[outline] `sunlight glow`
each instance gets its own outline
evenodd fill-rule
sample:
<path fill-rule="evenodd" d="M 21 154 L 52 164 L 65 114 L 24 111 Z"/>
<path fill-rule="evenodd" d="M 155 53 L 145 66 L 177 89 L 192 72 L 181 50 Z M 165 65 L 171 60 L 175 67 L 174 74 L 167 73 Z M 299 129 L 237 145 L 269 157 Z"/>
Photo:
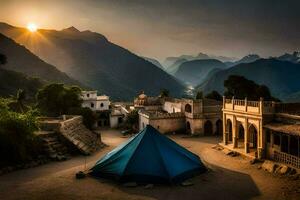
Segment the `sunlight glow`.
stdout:
<path fill-rule="evenodd" d="M 37 30 L 37 25 L 33 23 L 28 23 L 27 28 L 30 32 L 36 32 Z"/>

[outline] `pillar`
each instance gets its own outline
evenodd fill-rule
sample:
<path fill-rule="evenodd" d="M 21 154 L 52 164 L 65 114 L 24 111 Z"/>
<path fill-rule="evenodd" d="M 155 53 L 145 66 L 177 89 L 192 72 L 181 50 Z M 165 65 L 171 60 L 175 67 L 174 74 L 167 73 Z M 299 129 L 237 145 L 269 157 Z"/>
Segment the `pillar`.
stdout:
<path fill-rule="evenodd" d="M 233 148 L 237 148 L 238 146 L 237 138 L 237 134 L 236 119 L 234 115 L 233 119 L 232 128 L 233 142 Z"/>
<path fill-rule="evenodd" d="M 298 157 L 300 157 L 300 137 L 298 137 Z"/>
<path fill-rule="evenodd" d="M 228 143 L 228 133 L 226 127 L 227 129 L 227 125 L 226 122 L 227 124 L 226 118 L 224 113 L 224 111 L 222 116 L 223 116 L 222 120 L 223 118 L 222 122 L 223 126 L 223 139 L 224 145 L 227 145 Z M 223 97 L 223 102 L 224 100 L 224 95 Z"/>
<path fill-rule="evenodd" d="M 249 141 L 248 126 L 248 118 L 245 119 L 244 135 L 244 143 L 245 153 L 249 153 Z"/>
<path fill-rule="evenodd" d="M 290 154 L 290 139 L 291 141 L 290 135 L 288 135 L 288 154 Z"/>
<path fill-rule="evenodd" d="M 245 106 L 244 104 L 245 108 L 245 112 L 249 111 L 248 110 L 248 105 L 247 96 L 245 99 Z"/>

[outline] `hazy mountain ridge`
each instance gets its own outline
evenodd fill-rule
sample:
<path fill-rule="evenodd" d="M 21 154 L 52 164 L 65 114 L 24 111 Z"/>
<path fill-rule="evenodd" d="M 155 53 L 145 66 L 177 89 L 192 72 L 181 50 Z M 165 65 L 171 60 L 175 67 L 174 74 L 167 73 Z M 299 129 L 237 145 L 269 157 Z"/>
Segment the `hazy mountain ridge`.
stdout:
<path fill-rule="evenodd" d="M 20 39 L 16 35 L 21 34 L 24 30 L 17 28 L 4 28 L 0 25 L 0 32 L 14 37 L 13 38 L 27 47 L 46 61 L 57 66 L 60 70 L 65 72 L 72 77 L 93 88 L 99 90 L 99 92 L 109 95 L 115 99 L 131 99 L 138 94 L 141 90 L 150 95 L 157 95 L 162 87 L 169 90 L 172 95 L 181 96 L 184 90 L 184 86 L 173 77 L 161 69 L 151 63 L 123 48 L 108 41 L 103 35 L 87 31 L 79 31 L 73 27 L 60 31 L 50 30 L 40 30 L 36 33 L 41 35 L 46 40 L 41 40 L 36 43 L 34 47 L 27 42 Z"/>
<path fill-rule="evenodd" d="M 141 57 L 155 65 L 156 66 L 164 70 L 164 68 L 159 61 L 153 58 L 145 57 Z"/>
<path fill-rule="evenodd" d="M 5 36 L 0 33 L 0 53 L 6 55 L 7 59 L 7 63 L 1 67 L 15 71 L 20 72 L 32 77 L 36 77 L 52 82 L 50 81 L 60 82 L 68 84 L 74 84 L 82 86 L 82 84 L 66 75 L 66 74 L 60 71 L 55 67 L 45 62 L 25 48 L 25 47 L 18 44 L 11 39 Z"/>
<path fill-rule="evenodd" d="M 209 73 L 215 69 L 225 69 L 227 66 L 225 64 L 218 60 L 214 59 L 205 59 L 201 60 L 194 60 L 185 62 L 181 64 L 178 68 L 178 69 L 174 75 L 175 77 L 184 82 L 193 86 L 195 86 L 201 83 L 205 80 Z"/>
<path fill-rule="evenodd" d="M 300 84 L 299 80 L 300 74 L 300 64 L 297 64 L 286 61 L 282 61 L 277 59 L 260 59 L 254 62 L 239 64 L 235 66 L 225 70 L 220 71 L 216 73 L 207 81 L 197 87 L 198 90 L 202 90 L 206 93 L 215 90 L 222 94 L 224 91 L 224 82 L 228 77 L 230 75 L 238 75 L 243 76 L 248 79 L 252 80 L 259 84 L 263 84 L 269 87 L 273 95 L 274 96 L 284 100 L 290 95 L 299 91 L 300 91 Z"/>
<path fill-rule="evenodd" d="M 163 63 L 163 66 L 167 69 L 177 61 L 180 60 L 184 59 L 188 61 L 197 60 L 207 59 L 211 59 L 220 60 L 222 62 L 234 62 L 232 61 L 237 60 L 237 58 L 233 58 L 224 56 L 220 56 L 210 55 L 203 53 L 199 52 L 198 55 L 195 56 L 191 55 L 183 55 L 176 57 L 167 57 Z"/>
<path fill-rule="evenodd" d="M 244 56 L 244 57 L 237 61 L 233 62 L 226 62 L 225 64 L 229 67 L 231 67 L 239 64 L 246 63 L 250 63 L 255 61 L 261 58 L 259 55 L 255 54 L 251 54 Z"/>
<path fill-rule="evenodd" d="M 299 63 L 300 61 L 300 52 L 294 51 L 296 52 L 294 52 L 290 54 L 291 53 L 286 53 L 278 57 L 279 60 L 289 61 L 295 63 Z"/>

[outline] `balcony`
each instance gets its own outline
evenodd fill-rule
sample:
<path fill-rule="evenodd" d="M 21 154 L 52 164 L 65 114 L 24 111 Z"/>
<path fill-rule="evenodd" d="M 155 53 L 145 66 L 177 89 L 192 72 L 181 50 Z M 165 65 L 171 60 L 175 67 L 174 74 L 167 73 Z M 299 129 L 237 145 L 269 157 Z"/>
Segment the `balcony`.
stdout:
<path fill-rule="evenodd" d="M 223 110 L 235 111 L 249 113 L 262 115 L 263 114 L 271 114 L 275 112 L 275 102 L 269 101 L 262 101 L 264 100 L 256 101 L 248 101 L 247 99 L 243 100 L 235 99 L 225 99 L 224 97 L 223 104 Z"/>

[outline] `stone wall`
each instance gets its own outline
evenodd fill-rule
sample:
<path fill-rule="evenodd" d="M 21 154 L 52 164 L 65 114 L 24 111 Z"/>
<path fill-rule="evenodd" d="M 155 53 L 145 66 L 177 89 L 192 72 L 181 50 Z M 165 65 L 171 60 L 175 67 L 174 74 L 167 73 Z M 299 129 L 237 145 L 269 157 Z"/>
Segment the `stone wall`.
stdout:
<path fill-rule="evenodd" d="M 185 131 L 185 118 L 166 118 L 162 119 L 151 119 L 149 120 L 149 124 L 153 126 L 155 128 L 162 133 L 168 133 L 179 132 L 184 133 Z"/>

